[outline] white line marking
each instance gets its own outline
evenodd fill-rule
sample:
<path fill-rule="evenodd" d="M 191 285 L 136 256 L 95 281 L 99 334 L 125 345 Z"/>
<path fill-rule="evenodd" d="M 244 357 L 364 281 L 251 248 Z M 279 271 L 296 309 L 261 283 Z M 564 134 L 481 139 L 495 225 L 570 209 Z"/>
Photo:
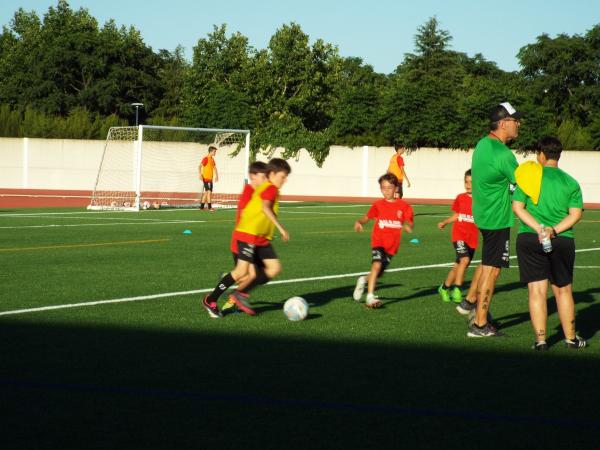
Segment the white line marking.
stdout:
<path fill-rule="evenodd" d="M 176 220 L 172 221 L 167 221 L 146 223 L 134 222 L 109 223 L 87 224 L 56 224 L 42 225 L 20 226 L 8 226 L 0 227 L 0 229 L 14 229 L 37 228 L 48 228 L 71 227 L 101 226 L 131 225 L 139 225 L 137 226 L 148 225 L 177 224 L 192 223 L 204 223 L 207 221 L 197 220 Z"/>
<path fill-rule="evenodd" d="M 195 290 L 174 292 L 116 299 L 74 303 L 70 304 L 57 305 L 0 312 L 0 316 L 14 315 L 61 309 L 84 307 L 149 300 L 161 298 L 194 295 L 211 292 L 214 288 L 206 288 Z M 354 277 L 367 274 L 369 272 L 358 272 L 354 273 L 331 275 L 319 277 L 312 277 L 271 281 L 268 285 L 298 283 Z M 397 268 L 386 270 L 386 272 L 397 272 L 426 269 L 451 267 L 454 263 L 436 264 Z M 591 248 L 587 249 L 576 250 L 576 252 L 581 252 L 598 251 L 600 248 Z M 481 260 L 474 260 L 473 263 L 477 263 Z M 517 257 L 512 255 L 511 260 Z"/>

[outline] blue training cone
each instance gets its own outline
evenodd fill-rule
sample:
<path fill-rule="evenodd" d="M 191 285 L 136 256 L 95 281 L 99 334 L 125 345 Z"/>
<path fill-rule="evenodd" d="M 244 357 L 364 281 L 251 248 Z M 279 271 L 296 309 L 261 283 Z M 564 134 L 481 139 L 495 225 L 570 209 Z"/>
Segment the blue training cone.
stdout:
<path fill-rule="evenodd" d="M 409 242 L 413 244 L 419 244 L 420 242 L 418 238 L 414 238 L 409 241 Z"/>
<path fill-rule="evenodd" d="M 183 231 L 183 234 L 187 235 L 192 234 L 192 231 L 189 229 L 187 229 Z"/>

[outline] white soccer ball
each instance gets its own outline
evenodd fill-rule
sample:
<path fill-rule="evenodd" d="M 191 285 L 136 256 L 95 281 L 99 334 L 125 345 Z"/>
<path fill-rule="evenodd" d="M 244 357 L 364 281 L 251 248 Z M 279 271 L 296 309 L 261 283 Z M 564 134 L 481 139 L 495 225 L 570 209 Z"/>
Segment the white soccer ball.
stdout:
<path fill-rule="evenodd" d="M 152 204 L 148 201 L 144 201 L 142 204 L 142 209 L 145 210 L 149 209 L 151 205 Z"/>
<path fill-rule="evenodd" d="M 291 321 L 299 321 L 303 320 L 307 317 L 309 308 L 308 304 L 304 298 L 296 296 L 287 300 L 284 304 L 283 310 L 286 317 Z"/>

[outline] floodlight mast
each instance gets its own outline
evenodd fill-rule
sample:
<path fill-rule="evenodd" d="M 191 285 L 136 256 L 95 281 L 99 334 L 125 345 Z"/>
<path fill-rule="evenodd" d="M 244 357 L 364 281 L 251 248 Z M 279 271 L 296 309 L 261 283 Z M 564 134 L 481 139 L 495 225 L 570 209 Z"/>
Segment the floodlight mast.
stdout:
<path fill-rule="evenodd" d="M 139 123 L 139 108 L 144 106 L 144 104 L 143 103 L 135 102 L 130 104 L 136 108 L 135 125 L 137 127 Z"/>

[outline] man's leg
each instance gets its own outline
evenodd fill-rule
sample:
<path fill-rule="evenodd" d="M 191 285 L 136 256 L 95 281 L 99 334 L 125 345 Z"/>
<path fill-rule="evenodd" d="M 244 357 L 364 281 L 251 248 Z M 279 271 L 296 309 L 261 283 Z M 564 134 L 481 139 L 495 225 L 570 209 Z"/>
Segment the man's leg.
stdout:
<path fill-rule="evenodd" d="M 547 333 L 547 290 L 548 280 L 541 280 L 528 283 L 529 301 L 529 309 L 531 321 L 535 337 L 535 342 L 545 342 Z"/>
<path fill-rule="evenodd" d="M 572 284 L 562 287 L 558 287 L 552 284 L 552 288 L 557 304 L 557 310 L 565 338 L 569 340 L 574 340 L 576 336 L 575 317 L 575 312 L 574 301 L 572 291 Z"/>
<path fill-rule="evenodd" d="M 480 264 L 475 270 L 466 298 L 467 301 L 474 304 L 477 300 L 477 288 L 481 275 L 482 270 L 482 266 Z"/>
<path fill-rule="evenodd" d="M 485 326 L 487 322 L 487 315 L 489 311 L 496 281 L 500 273 L 501 269 L 493 266 L 481 265 L 481 273 L 477 289 L 477 304 L 474 325 L 481 327 Z"/>

